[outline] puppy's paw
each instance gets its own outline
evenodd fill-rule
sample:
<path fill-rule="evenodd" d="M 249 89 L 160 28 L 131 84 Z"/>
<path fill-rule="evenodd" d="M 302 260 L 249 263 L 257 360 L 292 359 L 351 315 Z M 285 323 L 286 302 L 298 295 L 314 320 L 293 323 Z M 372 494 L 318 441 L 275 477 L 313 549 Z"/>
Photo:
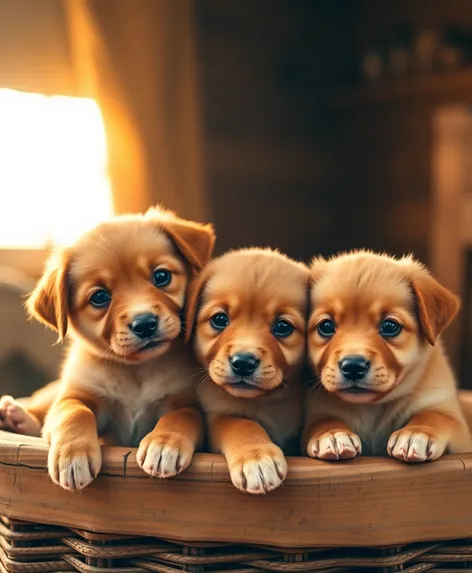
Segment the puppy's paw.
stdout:
<path fill-rule="evenodd" d="M 330 431 L 313 438 L 308 442 L 307 451 L 309 457 L 331 461 L 350 459 L 360 455 L 362 451 L 361 441 L 358 435 L 347 431 Z"/>
<path fill-rule="evenodd" d="M 144 437 L 139 446 L 136 458 L 139 466 L 148 474 L 153 477 L 165 478 L 177 475 L 189 466 L 193 456 L 194 449 L 189 439 L 183 435 L 178 433 L 161 432 L 155 431 Z"/>
<path fill-rule="evenodd" d="M 0 399 L 0 429 L 4 429 L 21 434 L 38 437 L 41 435 L 41 425 L 36 417 L 31 414 L 18 402 L 10 396 L 2 396 Z"/>
<path fill-rule="evenodd" d="M 287 474 L 287 464 L 282 450 L 274 444 L 266 444 L 258 446 L 247 446 L 241 449 L 231 456 L 228 462 L 232 482 L 236 488 L 244 492 L 255 494 L 264 494 L 275 489 L 281 485 Z"/>
<path fill-rule="evenodd" d="M 48 458 L 48 468 L 49 474 L 53 482 L 70 491 L 81 491 L 91 483 L 98 475 L 100 471 L 102 463 L 101 449 L 98 440 L 84 441 L 80 442 L 76 441 L 72 443 L 60 439 L 52 442 L 50 448 Z"/>
<path fill-rule="evenodd" d="M 402 461 L 415 463 L 438 459 L 443 454 L 446 448 L 446 443 L 422 428 L 411 427 L 407 427 L 395 432 L 391 435 L 387 445 L 387 451 L 389 455 Z"/>

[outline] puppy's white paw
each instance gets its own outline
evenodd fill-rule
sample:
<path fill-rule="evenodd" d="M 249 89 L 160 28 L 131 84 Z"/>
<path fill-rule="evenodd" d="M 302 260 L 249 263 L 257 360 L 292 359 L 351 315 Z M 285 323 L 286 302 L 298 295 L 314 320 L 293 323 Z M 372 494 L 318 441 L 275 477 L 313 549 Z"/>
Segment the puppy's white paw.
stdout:
<path fill-rule="evenodd" d="M 307 452 L 310 457 L 320 459 L 331 461 L 350 459 L 360 455 L 362 451 L 362 445 L 359 436 L 353 433 L 344 431 L 335 431 L 333 432 L 327 432 L 317 437 L 312 438 L 309 442 L 307 448 Z"/>
<path fill-rule="evenodd" d="M 446 448 L 446 444 L 434 436 L 424 431 L 424 428 L 407 427 L 395 432 L 391 435 L 387 445 L 387 451 L 389 455 L 402 461 L 417 463 L 437 459 L 443 454 Z"/>
<path fill-rule="evenodd" d="M 48 457 L 48 466 L 49 474 L 53 482 L 70 491 L 81 491 L 91 483 L 98 475 L 100 471 L 102 463 L 101 449 L 98 440 L 94 441 L 78 443 L 67 443 L 61 439 L 51 444 Z"/>
<path fill-rule="evenodd" d="M 229 461 L 229 465 L 230 475 L 232 482 L 236 488 L 244 492 L 255 494 L 264 494 L 275 489 L 280 486 L 286 477 L 287 473 L 287 464 L 285 458 L 281 449 L 274 444 L 259 446 L 249 446 L 238 451 Z"/>
<path fill-rule="evenodd" d="M 165 478 L 177 475 L 189 466 L 193 456 L 194 449 L 189 440 L 185 436 L 175 433 L 170 433 L 150 432 L 140 443 L 136 457 L 138 465 L 148 474 L 153 477 Z"/>
<path fill-rule="evenodd" d="M 41 434 L 41 423 L 19 403 L 10 396 L 5 395 L 0 398 L 0 429 L 6 429 L 13 432 L 26 435 L 39 437 Z"/>

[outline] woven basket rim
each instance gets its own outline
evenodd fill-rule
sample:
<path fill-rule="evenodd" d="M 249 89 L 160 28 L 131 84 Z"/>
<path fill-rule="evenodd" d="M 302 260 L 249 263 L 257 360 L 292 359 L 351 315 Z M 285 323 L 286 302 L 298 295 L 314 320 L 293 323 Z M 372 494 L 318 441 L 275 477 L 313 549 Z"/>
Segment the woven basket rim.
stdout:
<path fill-rule="evenodd" d="M 423 475 L 444 475 L 457 468 L 464 469 L 472 466 L 472 453 L 465 454 L 446 455 L 435 461 L 422 464 L 408 464 L 386 457 L 362 457 L 352 460 L 328 462 L 301 457 L 288 457 L 289 473 L 283 487 L 320 486 L 326 481 L 332 482 L 334 476 L 338 482 L 358 481 L 362 476 L 384 475 L 412 480 L 421 480 Z M 36 438 L 0 431 L 0 464 L 7 463 L 6 458 L 18 460 L 15 464 L 47 470 L 47 456 L 48 448 L 44 440 Z M 149 480 L 148 476 L 140 469 L 135 460 L 136 448 L 114 447 L 102 447 L 103 463 L 101 475 Z M 230 483 L 230 477 L 226 462 L 220 454 L 196 453 L 190 467 L 184 472 L 171 480 L 198 481 L 220 481 Z"/>
<path fill-rule="evenodd" d="M 409 465 L 388 458 L 361 458 L 347 462 L 328 463 L 304 458 L 288 458 L 289 474 L 284 486 L 266 496 L 243 495 L 231 484 L 225 459 L 220 455 L 197 454 L 190 468 L 177 477 L 165 480 L 152 480 L 136 465 L 134 448 L 103 447 L 103 467 L 99 478 L 81 494 L 73 494 L 54 486 L 47 475 L 47 446 L 42 440 L 0 432 L 0 513 L 10 518 L 75 528 L 97 533 L 152 536 L 186 542 L 224 542 L 294 548 L 350 546 L 383 546 L 421 541 L 437 541 L 470 537 L 472 533 L 472 454 L 446 456 L 432 463 Z"/>

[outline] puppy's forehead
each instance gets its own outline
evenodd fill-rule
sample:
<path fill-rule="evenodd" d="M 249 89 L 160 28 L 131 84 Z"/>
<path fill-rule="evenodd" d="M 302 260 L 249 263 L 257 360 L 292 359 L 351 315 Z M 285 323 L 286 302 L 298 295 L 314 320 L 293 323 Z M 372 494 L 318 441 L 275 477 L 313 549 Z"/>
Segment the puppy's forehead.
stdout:
<path fill-rule="evenodd" d="M 143 271 L 151 264 L 157 264 L 160 257 L 168 256 L 173 257 L 178 261 L 178 256 L 172 242 L 164 232 L 150 222 L 142 221 L 112 221 L 104 223 L 88 233 L 71 249 L 71 267 L 70 271 L 73 277 L 79 280 L 97 272 L 105 274 L 110 273 L 116 276 L 128 274 L 132 269 L 139 269 Z"/>
<path fill-rule="evenodd" d="M 414 304 L 414 296 L 408 278 L 400 265 L 395 261 L 379 257 L 373 258 L 340 258 L 328 262 L 323 272 L 316 281 L 312 289 L 311 297 L 312 307 L 314 311 L 322 307 L 338 306 L 345 310 L 351 308 L 367 310 L 379 310 L 383 308 L 401 307 L 410 310 Z"/>
<path fill-rule="evenodd" d="M 205 289 L 205 299 L 225 299 L 234 300 L 239 302 L 246 301 L 260 302 L 266 306 L 291 306 L 301 310 L 305 309 L 307 302 L 308 270 L 304 266 L 284 256 L 273 253 L 251 253 L 242 251 L 228 254 L 213 262 L 210 277 Z"/>

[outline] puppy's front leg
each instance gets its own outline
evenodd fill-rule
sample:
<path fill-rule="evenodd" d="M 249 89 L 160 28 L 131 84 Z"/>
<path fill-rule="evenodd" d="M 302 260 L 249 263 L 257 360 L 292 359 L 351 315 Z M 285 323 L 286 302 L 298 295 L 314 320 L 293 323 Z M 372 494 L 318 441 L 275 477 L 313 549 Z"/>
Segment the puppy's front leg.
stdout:
<path fill-rule="evenodd" d="M 195 406 L 184 406 L 168 412 L 159 419 L 153 431 L 144 437 L 139 446 L 137 454 L 137 463 L 145 472 L 154 477 L 166 478 L 180 473 L 190 465 L 195 449 L 202 444 L 204 433 L 204 424 L 202 415 Z"/>
<path fill-rule="evenodd" d="M 69 390 L 66 394 L 60 397 L 51 407 L 46 417 L 43 434 L 49 445 L 48 464 L 49 475 L 54 482 L 62 487 L 71 491 L 81 490 L 91 483 L 100 471 L 102 463 L 101 452 L 97 429 L 97 424 L 94 412 L 95 406 L 94 401 L 80 392 Z"/>
<path fill-rule="evenodd" d="M 231 479 L 236 488 L 242 491 L 255 494 L 264 494 L 280 486 L 286 477 L 287 471 L 287 464 L 282 450 L 272 442 L 264 429 L 256 421 L 229 416 L 219 416 L 210 421 L 209 432 L 213 450 L 223 453 L 228 463 Z"/>
<path fill-rule="evenodd" d="M 460 416 L 456 418 L 454 415 L 432 410 L 417 412 L 405 427 L 393 433 L 388 441 L 387 450 L 389 455 L 405 462 L 421 462 L 438 459 L 449 448 L 453 454 L 469 451 L 471 446 L 469 432 L 465 422 L 461 421 Z"/>
<path fill-rule="evenodd" d="M 332 461 L 353 458 L 361 454 L 362 448 L 361 441 L 358 435 L 352 432 L 348 425 L 343 420 L 336 418 L 327 418 L 329 419 L 319 420 L 311 424 L 304 433 L 303 440 L 303 447 L 307 452 L 309 457 Z"/>

